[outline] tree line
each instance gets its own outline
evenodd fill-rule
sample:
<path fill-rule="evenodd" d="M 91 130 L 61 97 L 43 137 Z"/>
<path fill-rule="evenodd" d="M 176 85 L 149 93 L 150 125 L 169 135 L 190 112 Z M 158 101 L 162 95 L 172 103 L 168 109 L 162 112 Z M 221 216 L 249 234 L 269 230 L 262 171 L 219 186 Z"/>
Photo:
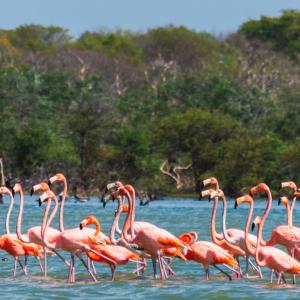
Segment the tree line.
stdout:
<path fill-rule="evenodd" d="M 221 37 L 217 37 L 205 32 L 199 32 L 183 27 L 168 26 L 155 28 L 142 32 L 100 30 L 96 32 L 85 32 L 77 38 L 71 37 L 66 29 L 54 26 L 24 25 L 12 30 L 0 30 L 0 154 L 4 161 L 6 173 L 28 185 L 58 171 L 64 172 L 73 186 L 80 185 L 91 193 L 104 185 L 107 181 L 118 179 L 162 195 L 176 191 L 174 182 L 160 172 L 159 167 L 167 159 L 172 164 L 193 164 L 182 174 L 187 178 L 186 183 L 179 193 L 193 193 L 198 180 L 211 176 L 218 177 L 226 193 L 232 194 L 245 191 L 252 185 L 263 180 L 275 189 L 281 180 L 300 180 L 299 170 L 300 164 L 300 124 L 297 120 L 300 114 L 299 76 L 300 72 L 300 11 L 286 10 L 277 18 L 263 17 L 243 23 L 237 32 Z"/>

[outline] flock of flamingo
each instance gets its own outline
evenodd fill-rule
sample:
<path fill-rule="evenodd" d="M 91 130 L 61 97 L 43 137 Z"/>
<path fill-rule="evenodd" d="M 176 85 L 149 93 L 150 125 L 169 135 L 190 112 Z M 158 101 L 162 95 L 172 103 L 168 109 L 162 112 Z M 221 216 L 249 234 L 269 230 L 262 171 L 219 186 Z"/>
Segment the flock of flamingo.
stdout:
<path fill-rule="evenodd" d="M 56 255 L 68 269 L 68 283 L 75 283 L 75 258 L 78 258 L 94 281 L 98 281 L 94 262 L 107 264 L 111 268 L 112 280 L 114 280 L 116 267 L 131 262 L 136 265 L 134 272 L 138 276 L 146 271 L 147 260 L 151 259 L 153 267 L 153 277 L 157 278 L 156 266 L 158 262 L 161 281 L 175 275 L 171 266 L 175 258 L 185 261 L 194 261 L 203 265 L 207 281 L 209 277 L 209 267 L 213 267 L 225 275 L 229 280 L 250 277 L 249 272 L 256 272 L 255 277 L 263 278 L 261 267 L 270 269 L 270 282 L 277 276 L 277 284 L 286 283 L 285 273 L 292 274 L 292 283 L 296 283 L 295 275 L 300 273 L 300 228 L 293 226 L 293 211 L 297 198 L 300 194 L 295 183 L 291 181 L 282 183 L 280 187 L 292 189 L 294 194 L 291 207 L 287 197 L 280 197 L 278 204 L 282 203 L 286 207 L 287 217 L 287 224 L 274 228 L 268 241 L 263 240 L 262 235 L 263 227 L 271 209 L 272 201 L 271 191 L 265 183 L 261 183 L 250 189 L 249 194 L 240 197 L 235 200 L 235 208 L 244 203 L 249 205 L 249 211 L 244 230 L 235 228 L 226 229 L 226 222 L 227 202 L 223 192 L 220 188 L 217 179 L 213 177 L 203 181 L 200 196 L 213 200 L 213 206 L 211 222 L 211 236 L 212 242 L 199 240 L 196 232 L 186 232 L 177 237 L 168 231 L 148 222 L 135 220 L 135 191 L 132 185 L 124 185 L 119 181 L 107 185 L 102 199 L 104 204 L 110 200 L 118 202 L 109 236 L 102 232 L 99 220 L 93 216 L 88 216 L 78 221 L 79 227 L 66 229 L 64 225 L 64 205 L 67 194 L 67 180 L 63 174 L 59 173 L 49 179 L 48 183 L 42 182 L 33 186 L 30 194 L 40 192 L 39 205 L 46 204 L 41 225 L 30 228 L 24 235 L 21 229 L 24 197 L 21 185 L 17 182 L 13 188 L 0 187 L 0 194 L 7 194 L 10 198 L 10 203 L 6 217 L 6 233 L 0 237 L 0 248 L 5 251 L 14 258 L 14 266 L 13 273 L 15 277 L 18 263 L 23 273 L 28 274 L 27 264 L 29 256 L 33 256 L 37 261 L 42 272 L 47 278 L 47 255 Z M 258 227 L 257 235 L 250 234 L 249 230 L 254 207 L 253 197 L 257 194 L 265 194 L 267 198 L 267 206 L 262 216 L 255 217 L 251 228 Z M 55 182 L 64 184 L 59 214 L 59 230 L 50 227 L 58 210 L 59 203 L 57 198 L 50 188 Z M 20 195 L 20 204 L 16 227 L 16 233 L 10 233 L 10 218 L 16 194 Z M 223 202 L 222 233 L 216 233 L 215 222 L 219 199 Z M 123 212 L 126 216 L 122 230 L 119 224 L 120 217 Z M 246 258 L 245 270 L 241 270 L 240 257 Z M 286 248 L 287 252 L 275 247 L 278 243 Z M 70 253 L 70 260 L 64 257 L 65 253 Z M 51 202 L 55 203 L 51 211 Z M 24 263 L 19 259 L 24 256 Z M 86 226 L 94 225 L 95 229 Z M 128 204 L 124 204 L 127 198 Z M 40 263 L 43 258 L 44 264 Z"/>

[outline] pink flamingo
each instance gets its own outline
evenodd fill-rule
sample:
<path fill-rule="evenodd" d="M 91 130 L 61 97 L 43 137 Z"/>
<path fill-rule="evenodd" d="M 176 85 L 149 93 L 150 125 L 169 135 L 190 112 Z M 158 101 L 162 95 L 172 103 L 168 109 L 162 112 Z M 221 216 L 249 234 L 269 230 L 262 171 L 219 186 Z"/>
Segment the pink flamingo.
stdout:
<path fill-rule="evenodd" d="M 27 234 L 23 234 L 21 229 L 22 225 L 22 219 L 24 203 L 24 196 L 22 188 L 20 185 L 16 184 L 14 188 L 15 193 L 20 193 L 20 205 L 18 215 L 16 230 L 17 236 L 19 240 L 23 243 L 28 244 L 34 243 L 34 244 L 42 246 L 44 249 L 44 276 L 47 277 L 47 249 L 43 241 L 44 230 L 48 214 L 49 214 L 51 202 L 48 199 L 47 205 L 44 212 L 45 218 L 43 218 L 42 226 L 35 226 L 30 228 L 27 232 Z M 50 190 L 48 184 L 44 182 L 33 186 L 31 190 L 31 196 L 35 192 L 39 190 L 48 191 Z M 61 232 L 51 227 L 47 230 L 47 239 L 51 241 Z M 69 263 L 54 249 L 48 249 L 55 253 L 63 262 L 69 266 Z"/>
<path fill-rule="evenodd" d="M 217 245 L 211 242 L 203 241 L 198 241 L 191 244 L 185 256 L 187 260 L 193 260 L 197 262 L 202 264 L 205 270 L 207 281 L 209 278 L 209 266 L 212 266 L 227 276 L 232 281 L 232 277 L 216 265 L 219 264 L 224 264 L 229 265 L 235 268 L 238 268 L 238 264 L 234 258 L 229 252 Z M 230 270 L 234 271 L 237 275 L 239 273 L 233 269 Z"/>
<path fill-rule="evenodd" d="M 154 273 L 154 277 L 156 277 L 156 259 L 158 259 L 162 281 L 166 279 L 165 269 L 161 258 L 162 256 L 161 249 L 166 248 L 180 247 L 185 249 L 188 247 L 172 234 L 165 230 L 157 227 L 153 225 L 150 227 L 144 227 L 138 230 L 134 228 L 135 206 L 135 193 L 134 188 L 130 185 L 123 186 L 120 182 L 115 182 L 114 185 L 117 189 L 116 192 L 118 196 L 127 196 L 129 203 L 129 212 L 126 218 L 122 233 L 122 240 L 128 243 L 133 243 L 145 249 L 147 253 L 151 255 L 153 265 Z M 127 234 L 130 228 L 130 236 Z"/>
<path fill-rule="evenodd" d="M 82 253 L 88 251 L 100 256 L 107 260 L 111 262 L 111 264 L 116 265 L 115 261 L 114 261 L 102 254 L 94 250 L 90 247 L 91 243 L 94 243 L 96 239 L 98 243 L 103 243 L 101 240 L 101 232 L 95 236 L 95 230 L 91 231 L 93 232 L 92 236 L 90 230 L 86 230 L 74 229 L 65 230 L 55 237 L 53 241 L 46 240 L 48 227 L 49 227 L 53 220 L 58 208 L 58 201 L 56 197 L 51 190 L 45 192 L 40 196 L 39 200 L 41 203 L 48 199 L 54 200 L 55 204 L 54 208 L 51 215 L 46 223 L 44 231 L 43 241 L 46 246 L 51 249 L 61 249 L 67 252 L 71 252 L 71 260 L 68 279 L 69 282 L 75 282 L 75 268 L 74 257 L 77 256 L 85 267 L 92 278 L 96 283 L 97 280 L 82 257 Z M 44 214 L 44 221 L 46 217 Z"/>
<path fill-rule="evenodd" d="M 96 244 L 89 246 L 93 249 L 111 259 L 112 260 L 108 260 L 101 256 L 97 255 L 92 252 L 87 252 L 88 257 L 93 261 L 96 261 L 100 263 L 104 263 L 109 265 L 111 269 L 112 275 L 112 280 L 114 280 L 116 265 L 121 265 L 126 264 L 130 262 L 141 263 L 139 260 L 141 257 L 137 254 L 133 252 L 122 246 L 107 244 L 108 245 Z M 100 232 L 100 224 L 98 220 L 93 216 L 88 216 L 80 222 L 80 227 L 81 231 L 85 226 L 92 224 L 96 226 L 96 230 L 95 235 L 96 237 Z M 112 264 L 111 261 L 117 262 L 116 264 Z"/>
<path fill-rule="evenodd" d="M 281 225 L 273 229 L 269 241 L 265 242 L 267 246 L 272 246 L 276 244 L 280 244 L 286 247 L 293 257 L 295 248 L 300 245 L 300 228 L 296 227 L 290 227 L 287 225 Z M 267 217 L 271 208 L 272 202 L 272 197 L 271 192 L 268 186 L 263 183 L 261 183 L 254 187 L 250 189 L 250 195 L 252 196 L 258 192 L 267 193 L 267 206 L 265 210 L 265 213 L 263 217 L 263 224 Z"/>
<path fill-rule="evenodd" d="M 0 237 L 0 249 L 4 250 L 9 254 L 14 257 L 14 270 L 13 275 L 16 276 L 16 269 L 18 262 L 25 275 L 27 275 L 27 255 L 33 255 L 37 257 L 42 257 L 40 250 L 35 244 L 26 245 L 21 242 L 18 238 L 16 234 L 11 234 L 9 225 L 10 221 L 10 216 L 13 208 L 14 202 L 14 198 L 12 192 L 6 187 L 0 187 L 0 194 L 8 194 L 10 198 L 10 203 L 8 211 L 6 217 L 6 234 Z M 20 260 L 20 256 L 25 256 L 25 268 L 22 264 Z"/>
<path fill-rule="evenodd" d="M 60 207 L 59 218 L 59 227 L 61 232 L 65 231 L 64 224 L 64 208 L 66 196 L 67 196 L 68 188 L 66 177 L 61 173 L 58 173 L 48 179 L 48 183 L 49 187 L 54 183 L 56 182 L 64 184 L 63 185 L 62 198 Z M 107 244 L 111 243 L 109 237 L 104 234 L 103 232 L 99 232 L 98 237 L 101 241 Z M 91 236 L 93 236 L 95 232 L 95 230 L 90 228 L 85 228 L 84 231 Z M 88 256 L 88 264 L 90 267 L 90 261 L 91 263 L 94 274 L 96 274 L 96 270 L 92 260 L 91 262 Z M 73 228 L 72 231 L 73 232 L 79 229 L 77 228 Z"/>
<path fill-rule="evenodd" d="M 293 227 L 293 223 L 291 209 L 289 205 L 289 201 L 287 197 L 280 197 L 279 201 L 278 199 L 278 204 L 279 206 L 282 202 L 286 208 L 287 216 L 287 221 L 286 219 L 287 226 L 292 227 Z M 294 255 L 293 257 L 299 261 L 300 261 L 300 250 L 299 248 L 295 248 L 294 251 Z"/>
<path fill-rule="evenodd" d="M 117 199 L 119 203 L 115 214 L 115 218 L 111 229 L 110 238 L 113 244 L 117 245 L 120 244 L 124 246 L 132 251 L 134 251 L 128 244 L 124 244 L 123 240 L 121 239 L 116 240 L 115 235 L 115 231 L 117 231 L 119 227 L 119 218 L 122 212 L 129 213 L 129 206 L 124 204 L 123 205 L 124 197 L 118 196 Z M 182 253 L 180 248 L 175 247 L 171 248 L 164 248 L 160 250 L 163 256 L 161 259 L 165 268 L 169 271 L 169 275 L 175 275 L 175 272 L 171 269 L 170 265 L 171 265 L 173 261 L 170 257 L 176 257 L 181 259 L 185 261 L 186 259 Z M 197 240 L 197 233 L 193 232 L 185 233 L 178 237 L 181 241 L 187 245 Z M 147 222 L 140 222 L 136 221 L 138 222 L 134 222 L 134 230 L 137 235 L 141 229 L 145 228 L 155 228 L 154 225 Z M 139 270 L 145 271 L 146 267 L 146 258 L 150 258 L 150 256 L 144 253 L 143 258 L 143 266 L 140 268 L 139 263 L 141 262 L 137 263 L 137 268 L 135 272 L 139 273 Z M 169 264 L 164 259 L 165 255 L 169 257 Z M 121 236 L 123 232 L 119 229 Z M 112 195 L 114 198 L 114 191 Z"/>
<path fill-rule="evenodd" d="M 209 196 L 209 202 L 212 198 L 214 202 L 211 219 L 211 238 L 213 242 L 217 245 L 221 247 L 229 252 L 237 258 L 240 256 L 246 256 L 245 251 L 244 251 L 239 247 L 232 244 L 228 242 L 223 238 L 224 239 L 218 239 L 217 236 L 221 237 L 221 234 L 217 234 L 215 226 L 216 213 L 218 205 L 218 202 L 219 196 L 224 196 L 223 192 L 219 189 L 218 192 L 214 190 L 211 189 L 209 190 L 202 191 L 202 197 Z"/>
<path fill-rule="evenodd" d="M 300 263 L 286 253 L 279 249 L 271 246 L 261 246 L 262 234 L 262 229 L 268 213 L 266 210 L 262 218 L 256 217 L 253 225 L 257 223 L 258 227 L 257 239 L 258 239 L 256 250 L 252 248 L 248 240 L 249 227 L 253 211 L 253 199 L 250 195 L 246 195 L 236 199 L 236 206 L 237 206 L 244 202 L 250 204 L 250 208 L 249 213 L 247 219 L 245 231 L 245 240 L 248 251 L 254 255 L 258 265 L 271 269 L 271 271 L 275 270 L 279 274 L 278 279 L 278 284 L 279 284 L 284 273 L 296 274 L 300 274 Z M 270 282 L 272 282 L 272 276 L 273 272 L 271 272 Z"/>
<path fill-rule="evenodd" d="M 251 254 L 248 251 L 245 244 L 244 235 L 244 231 L 236 228 L 231 228 L 227 229 L 226 222 L 227 207 L 227 203 L 226 198 L 223 192 L 219 187 L 218 180 L 214 177 L 212 177 L 207 179 L 202 182 L 202 188 L 211 185 L 215 186 L 216 191 L 210 189 L 208 192 L 202 191 L 203 197 L 210 195 L 210 198 L 221 198 L 223 203 L 223 214 L 222 218 L 223 228 L 223 235 L 221 234 L 215 233 L 215 238 L 221 241 L 226 240 L 230 244 L 235 246 L 244 251 L 246 255 L 246 276 L 248 276 L 249 265 L 259 274 L 262 279 L 262 274 L 260 268 L 253 264 L 250 258 Z M 255 235 L 249 234 L 248 237 L 251 243 L 255 246 L 257 242 L 257 239 Z M 237 260 L 239 264 L 239 261 L 237 256 Z"/>

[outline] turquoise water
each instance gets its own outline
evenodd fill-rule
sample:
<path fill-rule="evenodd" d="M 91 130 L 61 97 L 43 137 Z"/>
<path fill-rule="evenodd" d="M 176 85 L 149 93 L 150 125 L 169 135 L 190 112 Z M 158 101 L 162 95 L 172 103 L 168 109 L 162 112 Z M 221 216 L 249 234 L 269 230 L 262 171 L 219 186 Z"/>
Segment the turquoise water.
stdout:
<path fill-rule="evenodd" d="M 269 270 L 264 270 L 265 280 L 254 279 L 250 280 L 243 279 L 230 282 L 212 269 L 210 281 L 204 280 L 204 272 L 202 266 L 194 262 L 175 261 L 173 268 L 176 273 L 175 277 L 164 282 L 152 279 L 151 263 L 149 261 L 146 275 L 138 277 L 131 273 L 134 269 L 134 265 L 121 266 L 117 268 L 116 278 L 115 282 L 110 282 L 110 271 L 107 266 L 96 263 L 98 283 L 93 283 L 79 263 L 76 264 L 76 284 L 67 284 L 66 280 L 68 272 L 67 267 L 56 257 L 49 257 L 49 278 L 44 279 L 34 259 L 30 257 L 29 264 L 30 276 L 25 276 L 19 271 L 17 277 L 12 278 L 12 269 L 13 261 L 3 250 L 0 254 L 0 299 L 127 299 L 131 298 L 140 299 L 245 299 L 300 299 L 300 276 L 296 286 L 288 285 L 283 286 L 269 285 L 268 280 Z M 156 201 L 145 207 L 137 207 L 136 220 L 146 220 L 168 230 L 177 235 L 190 230 L 197 231 L 201 240 L 210 240 L 210 220 L 212 204 L 207 201 L 200 201 L 181 199 L 166 199 Z M 93 214 L 100 219 L 103 232 L 108 233 L 111 225 L 116 204 L 110 202 L 104 210 L 98 199 L 94 198 L 90 202 L 82 203 L 67 202 L 65 208 L 65 228 L 77 227 L 80 221 L 87 215 Z M 40 222 L 44 207 L 39 207 L 35 201 L 36 197 L 26 197 L 23 219 L 23 232 L 32 226 L 36 225 Z M 248 211 L 248 205 L 242 204 L 237 210 L 233 209 L 233 201 L 229 201 L 228 218 L 228 227 L 243 228 Z M 285 210 L 274 201 L 273 206 L 265 227 L 264 237 L 268 238 L 271 228 L 285 222 Z M 5 204 L 0 206 L 0 227 L 4 233 L 4 220 L 9 199 L 5 198 Z M 254 215 L 262 214 L 265 207 L 266 201 L 256 201 Z M 13 231 L 18 207 L 18 197 L 11 221 L 11 231 Z M 296 208 L 294 215 L 294 222 L 296 226 L 300 226 L 299 222 L 300 210 Z M 221 229 L 220 212 L 218 213 L 217 228 Z M 56 218 L 54 224 L 56 228 L 58 223 Z M 61 253 L 67 258 L 67 254 Z"/>

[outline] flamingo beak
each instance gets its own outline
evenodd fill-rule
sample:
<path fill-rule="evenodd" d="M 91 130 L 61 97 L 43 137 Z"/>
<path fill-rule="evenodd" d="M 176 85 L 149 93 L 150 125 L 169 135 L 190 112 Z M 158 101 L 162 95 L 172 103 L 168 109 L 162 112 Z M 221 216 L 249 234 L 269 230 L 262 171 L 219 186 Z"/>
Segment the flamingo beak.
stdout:
<path fill-rule="evenodd" d="M 48 183 L 49 189 L 51 187 L 52 183 L 50 180 L 50 178 L 47 183 Z"/>
<path fill-rule="evenodd" d="M 237 209 L 238 205 L 237 199 L 236 201 L 235 199 L 234 208 L 235 209 Z"/>
<path fill-rule="evenodd" d="M 32 196 L 34 192 L 33 186 L 30 191 L 30 196 Z"/>
<path fill-rule="evenodd" d="M 43 204 L 42 203 L 41 198 L 38 199 L 39 207 Z"/>
<path fill-rule="evenodd" d="M 84 220 L 81 222 L 80 221 L 79 227 L 81 231 L 86 225 L 87 225 L 88 221 L 86 219 Z"/>
<path fill-rule="evenodd" d="M 208 202 L 211 202 L 212 198 L 211 195 L 209 195 L 208 200 Z"/>
<path fill-rule="evenodd" d="M 14 198 L 15 195 L 15 191 L 16 190 L 12 189 L 12 194 Z"/>
<path fill-rule="evenodd" d="M 283 188 L 281 182 L 278 189 L 279 190 L 281 190 Z"/>
<path fill-rule="evenodd" d="M 106 202 L 103 201 L 103 208 L 107 207 L 106 206 Z"/>
<path fill-rule="evenodd" d="M 280 198 L 279 200 L 278 198 L 278 206 L 280 206 L 281 202 Z"/>
<path fill-rule="evenodd" d="M 255 223 L 253 221 L 251 228 L 252 233 L 253 232 L 255 228 Z"/>

